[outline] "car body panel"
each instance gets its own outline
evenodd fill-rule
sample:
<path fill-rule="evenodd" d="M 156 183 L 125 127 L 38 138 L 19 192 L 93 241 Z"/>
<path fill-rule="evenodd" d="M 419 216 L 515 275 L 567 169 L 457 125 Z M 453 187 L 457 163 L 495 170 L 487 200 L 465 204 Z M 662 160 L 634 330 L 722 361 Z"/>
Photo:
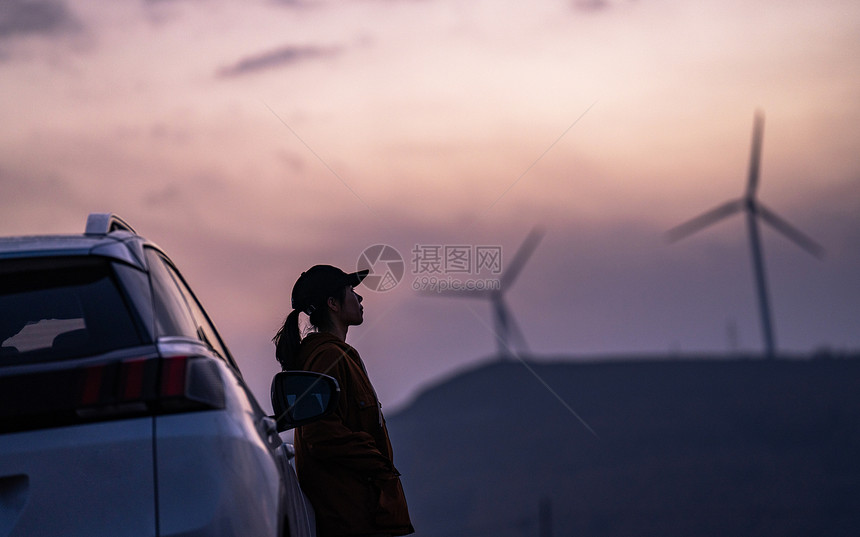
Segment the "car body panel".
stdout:
<path fill-rule="evenodd" d="M 0 442 L 0 535 L 11 537 L 53 536 L 86 537 L 101 535 L 116 537 L 150 537 L 156 534 L 156 508 L 154 498 L 153 417 L 138 418 L 13 433 L 2 436 Z"/>
<path fill-rule="evenodd" d="M 223 410 L 156 417 L 156 445 L 159 521 L 161 536 L 248 535 L 277 535 L 281 524 L 276 514 L 284 492 L 275 455 L 275 448 L 266 441 L 260 423 L 265 417 L 250 404 L 239 381 L 224 363 L 219 368 L 224 383 L 226 404 Z"/>
<path fill-rule="evenodd" d="M 192 420 L 185 414 L 157 417 L 157 439 L 159 524 L 162 536 L 247 535 L 277 535 L 280 522 L 277 517 L 280 488 L 278 469 L 263 443 L 250 441 L 247 432 L 224 411 L 197 412 Z"/>

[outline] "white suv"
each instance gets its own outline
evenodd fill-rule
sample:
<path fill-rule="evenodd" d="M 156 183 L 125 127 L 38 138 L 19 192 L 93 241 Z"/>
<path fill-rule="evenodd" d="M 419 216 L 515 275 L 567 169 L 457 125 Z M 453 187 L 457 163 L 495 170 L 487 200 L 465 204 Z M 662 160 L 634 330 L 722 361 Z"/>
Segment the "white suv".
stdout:
<path fill-rule="evenodd" d="M 299 372 L 278 375 L 272 385 L 277 419 L 266 415 L 248 389 L 237 366 L 206 313 L 166 254 L 113 214 L 93 214 L 83 235 L 0 238 L 0 536 L 148 536 L 314 536 L 313 512 L 300 491 L 290 461 L 291 447 L 282 443 L 279 431 L 319 418 L 335 405 L 337 386 L 331 377 Z M 289 405 L 309 395 L 316 404 L 299 417 Z"/>

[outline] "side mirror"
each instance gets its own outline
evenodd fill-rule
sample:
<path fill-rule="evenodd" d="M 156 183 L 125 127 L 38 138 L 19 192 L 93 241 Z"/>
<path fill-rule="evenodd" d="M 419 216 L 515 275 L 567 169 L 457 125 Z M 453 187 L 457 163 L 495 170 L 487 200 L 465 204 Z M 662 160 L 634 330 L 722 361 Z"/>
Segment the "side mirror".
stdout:
<path fill-rule="evenodd" d="M 336 380 L 330 376 L 319 373 L 306 371 L 288 371 L 275 374 L 271 389 L 271 398 L 278 431 L 282 432 L 314 421 L 332 412 L 336 408 L 339 397 L 340 389 Z"/>

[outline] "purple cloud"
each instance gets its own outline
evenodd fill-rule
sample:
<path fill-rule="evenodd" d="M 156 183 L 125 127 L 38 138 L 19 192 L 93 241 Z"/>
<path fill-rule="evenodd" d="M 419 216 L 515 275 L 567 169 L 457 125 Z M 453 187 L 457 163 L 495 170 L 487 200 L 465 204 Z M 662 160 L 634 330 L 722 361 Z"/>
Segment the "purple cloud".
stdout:
<path fill-rule="evenodd" d="M 218 71 L 218 77 L 229 78 L 247 75 L 266 70 L 293 65 L 298 62 L 307 60 L 332 57 L 340 53 L 338 49 L 309 46 L 287 46 L 278 49 L 246 57 L 229 66 L 223 68 Z"/>
<path fill-rule="evenodd" d="M 64 2 L 56 0 L 3 0 L 0 4 L 0 39 L 6 39 L 28 35 L 52 35 L 69 31 L 80 27 L 80 23 L 67 7 Z"/>

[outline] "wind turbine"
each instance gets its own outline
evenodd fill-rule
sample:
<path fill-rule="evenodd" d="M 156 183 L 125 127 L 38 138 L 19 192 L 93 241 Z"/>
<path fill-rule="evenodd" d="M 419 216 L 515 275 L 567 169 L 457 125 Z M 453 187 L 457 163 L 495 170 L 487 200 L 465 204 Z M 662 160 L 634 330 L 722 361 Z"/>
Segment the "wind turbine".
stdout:
<path fill-rule="evenodd" d="M 772 324 L 762 248 L 758 222 L 762 220 L 796 244 L 817 258 L 823 257 L 824 250 L 819 244 L 762 204 L 757 198 L 760 173 L 760 160 L 764 122 L 763 112 L 756 110 L 754 118 L 751 153 L 746 191 L 743 197 L 723 204 L 668 231 L 667 236 L 671 242 L 675 242 L 739 212 L 745 212 L 755 281 L 765 348 L 765 356 L 772 359 L 775 355 L 776 344 Z"/>
<path fill-rule="evenodd" d="M 516 339 L 520 350 L 527 351 L 527 345 L 522 332 L 508 308 L 504 299 L 504 294 L 518 276 L 538 245 L 543 235 L 543 230 L 535 228 L 529 234 L 516 252 L 500 278 L 498 288 L 481 290 L 455 290 L 451 289 L 425 293 L 427 295 L 468 298 L 489 300 L 492 306 L 495 337 L 498 344 L 498 353 L 501 358 L 511 358 L 515 355 L 512 351 L 513 339 Z"/>

